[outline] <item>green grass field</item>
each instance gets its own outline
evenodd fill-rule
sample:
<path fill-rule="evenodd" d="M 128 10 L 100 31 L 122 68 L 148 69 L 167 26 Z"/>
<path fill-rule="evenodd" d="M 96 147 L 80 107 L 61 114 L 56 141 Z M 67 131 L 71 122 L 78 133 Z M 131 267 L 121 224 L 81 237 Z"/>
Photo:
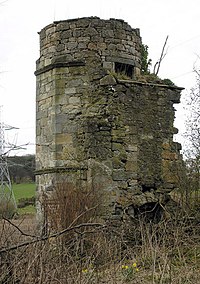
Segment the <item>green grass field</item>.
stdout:
<path fill-rule="evenodd" d="M 13 184 L 12 186 L 14 194 L 17 203 L 18 205 L 19 199 L 24 198 L 29 198 L 35 196 L 36 186 L 34 183 L 24 183 L 22 184 Z M 23 208 L 18 208 L 18 212 L 20 215 L 23 214 L 34 214 L 35 212 L 35 207 L 31 205 L 30 205 Z"/>

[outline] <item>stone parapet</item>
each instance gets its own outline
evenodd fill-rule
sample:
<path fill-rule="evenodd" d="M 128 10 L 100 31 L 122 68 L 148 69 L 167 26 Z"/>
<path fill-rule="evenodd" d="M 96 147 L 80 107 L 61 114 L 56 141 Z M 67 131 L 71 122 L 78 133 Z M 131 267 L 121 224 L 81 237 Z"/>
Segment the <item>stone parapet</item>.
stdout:
<path fill-rule="evenodd" d="M 132 29 L 127 23 L 122 20 L 111 19 L 109 20 L 103 20 L 96 17 L 92 17 L 90 18 L 83 18 L 64 21 L 57 21 L 41 30 L 40 35 L 40 57 L 37 63 L 37 69 L 36 73 L 44 71 L 52 66 L 56 64 L 65 64 L 71 62 L 84 62 L 89 66 L 91 63 L 91 58 L 93 63 L 100 65 L 103 63 L 105 69 L 112 69 L 112 63 L 117 62 L 120 64 L 129 64 L 133 66 L 134 72 L 132 73 L 139 73 L 141 66 L 141 56 L 140 52 L 141 48 L 141 40 L 138 29 Z"/>

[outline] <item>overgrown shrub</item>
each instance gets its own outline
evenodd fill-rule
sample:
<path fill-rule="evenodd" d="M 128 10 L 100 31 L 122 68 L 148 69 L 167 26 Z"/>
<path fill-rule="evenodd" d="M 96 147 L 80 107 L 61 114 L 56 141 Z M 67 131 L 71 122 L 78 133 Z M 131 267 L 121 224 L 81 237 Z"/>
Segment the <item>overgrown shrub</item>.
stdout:
<path fill-rule="evenodd" d="M 45 226 L 48 226 L 48 230 L 52 231 L 51 230 L 55 231 L 67 228 L 71 226 L 87 222 L 94 220 L 97 215 L 100 203 L 99 194 L 93 190 L 88 191 L 77 187 L 72 183 L 63 180 L 53 185 L 54 191 L 49 195 L 44 195 L 43 200 L 43 204 L 45 219 Z"/>
<path fill-rule="evenodd" d="M 200 234 L 199 217 L 188 207 L 183 208 L 178 206 L 172 210 L 165 209 L 164 219 L 157 223 L 150 222 L 146 223 L 143 218 L 125 220 L 116 226 L 116 223 L 108 222 L 97 222 L 99 209 L 100 199 L 95 191 L 84 191 L 76 187 L 71 183 L 64 181 L 54 185 L 54 190 L 50 196 L 44 196 L 44 206 L 47 225 L 47 234 L 40 237 L 38 232 L 32 232 L 31 223 L 29 230 L 24 230 L 20 219 L 13 223 L 4 219 L 0 223 L 0 283 L 26 283 L 33 284 L 40 283 L 81 284 L 102 283 L 120 284 L 125 283 L 140 284 L 162 284 L 199 283 L 200 263 Z"/>
<path fill-rule="evenodd" d="M 33 195 L 33 197 L 27 198 L 20 198 L 18 201 L 18 208 L 23 208 L 27 206 L 32 205 L 34 206 L 35 204 L 36 199 Z"/>
<path fill-rule="evenodd" d="M 169 218 L 164 220 L 158 224 L 145 223 L 141 220 L 137 220 L 137 225 L 132 222 L 122 223 L 120 227 L 114 227 L 109 224 L 102 224 L 102 226 L 86 226 L 84 228 L 74 226 L 73 235 L 69 231 L 65 231 L 67 242 L 63 243 L 63 239 L 59 232 L 41 239 L 37 237 L 28 237 L 26 231 L 26 235 L 20 235 L 21 231 L 18 230 L 10 224 L 5 223 L 0 226 L 1 240 L 0 259 L 1 263 L 0 270 L 0 283 L 41 283 L 45 284 L 50 283 L 73 284 L 77 283 L 84 284 L 98 283 L 99 284 L 107 283 L 116 284 L 128 283 L 137 284 L 164 284 L 168 283 L 177 284 L 184 283 L 188 284 L 193 283 L 199 283 L 200 261 L 200 241 L 199 236 L 200 230 L 197 220 L 191 218 L 180 213 L 176 218 Z M 20 243 L 25 243 L 26 245 L 19 247 Z"/>

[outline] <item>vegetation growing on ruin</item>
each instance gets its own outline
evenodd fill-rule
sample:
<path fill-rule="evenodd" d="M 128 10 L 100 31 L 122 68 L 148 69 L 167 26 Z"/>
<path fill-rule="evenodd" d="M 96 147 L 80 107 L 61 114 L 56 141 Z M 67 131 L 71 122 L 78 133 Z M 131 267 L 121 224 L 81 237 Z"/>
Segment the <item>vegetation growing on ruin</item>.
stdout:
<path fill-rule="evenodd" d="M 148 49 L 149 49 L 148 45 L 142 44 L 141 49 L 141 75 L 138 79 L 144 78 L 142 79 L 148 82 L 154 82 L 159 84 L 163 84 L 171 86 L 175 86 L 175 84 L 169 79 L 163 79 L 159 78 L 158 73 L 154 72 L 151 72 L 150 68 L 152 65 L 152 59 L 149 58 L 149 54 Z M 161 60 L 160 63 L 160 65 L 164 57 L 159 60 Z"/>
<path fill-rule="evenodd" d="M 62 207 L 55 213 L 53 205 L 49 207 L 48 212 L 51 216 L 50 220 L 54 221 L 56 230 L 47 230 L 43 236 L 39 236 L 34 219 L 2 220 L 0 224 L 0 256 L 1 260 L 0 275 L 0 283 L 57 283 L 78 283 L 82 284 L 91 283 L 107 283 L 120 284 L 124 283 L 161 284 L 172 283 L 176 284 L 183 283 L 198 283 L 200 268 L 200 229 L 198 225 L 199 212 L 194 210 L 193 199 L 188 205 L 179 203 L 184 200 L 184 194 L 179 194 L 174 197 L 181 206 L 173 207 L 173 214 L 166 210 L 164 218 L 158 223 L 146 223 L 143 218 L 122 222 L 120 226 L 113 226 L 113 221 L 104 223 L 98 221 L 93 213 L 98 207 L 98 203 L 93 198 L 78 192 L 70 185 L 68 192 L 68 200 L 74 204 L 70 213 L 70 224 L 66 208 Z M 60 192 L 60 184 L 55 193 L 54 198 L 59 198 L 62 205 L 65 192 Z M 62 184 L 63 188 L 67 189 L 68 184 Z M 55 223 L 56 219 L 63 221 Z"/>
<path fill-rule="evenodd" d="M 141 47 L 141 73 L 144 75 L 150 74 L 150 66 L 152 65 L 152 61 L 153 60 L 149 59 L 148 45 L 142 44 Z"/>

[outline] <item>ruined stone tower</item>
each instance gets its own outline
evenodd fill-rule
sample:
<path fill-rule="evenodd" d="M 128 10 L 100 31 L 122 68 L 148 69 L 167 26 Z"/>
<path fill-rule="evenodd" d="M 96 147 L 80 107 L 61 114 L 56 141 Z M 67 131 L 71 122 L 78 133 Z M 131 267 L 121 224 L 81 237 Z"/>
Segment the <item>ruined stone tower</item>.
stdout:
<path fill-rule="evenodd" d="M 149 80 L 148 76 L 141 76 L 141 41 L 139 30 L 131 28 L 125 21 L 113 19 L 105 20 L 94 17 L 54 22 L 40 31 L 40 57 L 37 62 L 36 72 L 37 84 L 37 129 L 36 168 L 39 197 L 44 192 L 50 192 L 55 181 L 62 176 L 81 190 L 98 190 L 102 195 L 102 215 L 113 218 L 118 217 L 122 218 L 124 214 L 135 215 L 138 208 L 142 209 L 146 205 L 166 204 L 166 194 L 177 187 L 178 180 L 179 156 L 180 144 L 173 142 L 173 136 L 177 130 L 173 127 L 174 117 L 173 103 L 179 103 L 181 89 L 173 85 L 167 85 L 159 79 Z"/>

